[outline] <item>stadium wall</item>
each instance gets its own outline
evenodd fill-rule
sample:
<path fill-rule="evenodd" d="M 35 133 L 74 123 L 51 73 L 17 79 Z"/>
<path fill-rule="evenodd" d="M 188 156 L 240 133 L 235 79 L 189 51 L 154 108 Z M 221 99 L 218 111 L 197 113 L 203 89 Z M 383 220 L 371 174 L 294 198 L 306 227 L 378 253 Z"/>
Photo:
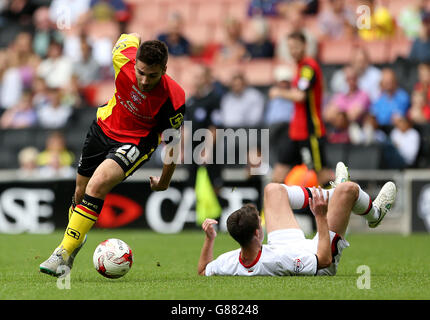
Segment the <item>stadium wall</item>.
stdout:
<path fill-rule="evenodd" d="M 149 175 L 157 175 L 159 170 L 143 169 L 115 188 L 106 199 L 104 207 L 96 228 L 136 228 L 149 229 L 162 233 L 176 233 L 186 229 L 197 229 L 196 220 L 194 183 L 189 181 L 189 171 L 179 167 L 169 189 L 163 192 L 151 192 L 148 179 Z M 57 229 L 63 229 L 67 223 L 67 212 L 76 182 L 71 179 L 19 179 L 15 170 L 0 171 L 0 233 L 49 233 Z M 398 187 L 398 197 L 391 213 L 377 229 L 369 229 L 361 217 L 352 215 L 349 230 L 350 234 L 367 232 L 408 234 L 412 232 L 430 232 L 430 172 L 426 170 L 389 171 L 373 170 L 351 170 L 351 176 L 374 198 L 382 185 L 388 180 L 393 180 Z M 225 183 L 219 194 L 219 199 L 222 209 L 220 231 L 225 231 L 225 221 L 230 213 L 239 208 L 243 203 L 254 202 L 261 210 L 263 186 L 269 182 L 267 177 L 261 176 L 251 180 L 247 180 L 245 169 L 225 169 L 222 173 Z M 298 212 L 296 216 L 305 233 L 312 233 L 314 226 L 312 215 Z"/>

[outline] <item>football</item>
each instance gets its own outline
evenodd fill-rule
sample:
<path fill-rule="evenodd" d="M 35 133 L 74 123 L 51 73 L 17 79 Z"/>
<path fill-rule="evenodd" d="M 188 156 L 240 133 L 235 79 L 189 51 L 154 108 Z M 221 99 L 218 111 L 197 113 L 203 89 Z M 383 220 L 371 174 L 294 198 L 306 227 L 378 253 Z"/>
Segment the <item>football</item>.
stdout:
<path fill-rule="evenodd" d="M 94 266 L 97 271 L 102 275 L 107 278 L 119 278 L 125 275 L 130 269 L 132 265 L 133 261 L 133 256 L 131 248 L 123 241 L 119 239 L 112 238 L 104 241 L 100 243 L 97 247 L 94 252 L 93 259 Z"/>

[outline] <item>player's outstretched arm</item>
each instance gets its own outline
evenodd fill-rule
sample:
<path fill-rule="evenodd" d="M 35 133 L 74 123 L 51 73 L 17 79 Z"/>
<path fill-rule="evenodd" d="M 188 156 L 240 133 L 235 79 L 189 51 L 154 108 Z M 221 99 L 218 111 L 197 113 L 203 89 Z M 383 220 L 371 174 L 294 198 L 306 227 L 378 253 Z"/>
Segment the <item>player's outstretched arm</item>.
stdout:
<path fill-rule="evenodd" d="M 328 190 L 326 199 L 324 199 L 323 190 L 319 186 L 317 191 L 315 187 L 311 189 L 312 196 L 309 200 L 309 205 L 311 210 L 315 217 L 316 221 L 318 236 L 317 259 L 318 257 L 318 269 L 326 268 L 332 263 L 332 259 L 330 239 L 328 224 L 327 220 L 328 198 Z"/>
<path fill-rule="evenodd" d="M 217 235 L 213 225 L 219 223 L 215 220 L 211 219 L 206 219 L 202 225 L 202 229 L 205 231 L 206 235 L 203 246 L 201 252 L 198 264 L 198 275 L 205 275 L 206 266 L 213 260 L 213 252 L 214 242 Z"/>
<path fill-rule="evenodd" d="M 170 184 L 173 175 L 176 168 L 176 160 L 169 163 L 165 162 L 163 166 L 162 172 L 160 177 L 152 176 L 150 176 L 150 184 L 151 190 L 156 191 L 162 191 L 167 190 Z M 170 150 L 166 152 L 166 159 L 167 157 L 167 153 L 171 160 L 174 154 L 174 149 L 170 147 Z"/>

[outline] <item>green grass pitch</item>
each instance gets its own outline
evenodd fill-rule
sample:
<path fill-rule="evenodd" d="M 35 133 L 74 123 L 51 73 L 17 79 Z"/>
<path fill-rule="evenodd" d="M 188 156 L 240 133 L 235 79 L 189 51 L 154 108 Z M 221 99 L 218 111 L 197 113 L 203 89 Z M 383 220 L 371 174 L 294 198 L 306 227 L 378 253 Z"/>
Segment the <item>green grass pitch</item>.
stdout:
<path fill-rule="evenodd" d="M 59 231 L 49 235 L 22 234 L 18 235 L 0 235 L 0 300 L 8 299 L 81 299 L 102 300 L 106 299 L 125 300 L 139 299 L 150 300 L 240 300 L 335 299 L 368 299 L 372 300 L 385 299 L 430 299 L 430 236 L 426 234 L 414 234 L 410 236 L 371 234 L 354 234 L 347 237 L 351 246 L 344 251 L 336 277 L 201 277 L 196 274 L 196 267 L 204 236 L 203 232 L 195 231 L 187 231 L 173 235 L 164 235 L 148 231 L 132 230 L 91 230 L 87 243 L 76 259 L 70 280 L 70 289 L 57 289 L 57 279 L 38 272 L 38 265 L 48 257 L 56 245 L 60 242 L 62 235 Z M 125 277 L 113 280 L 104 278 L 95 271 L 92 262 L 92 255 L 97 244 L 108 238 L 120 238 L 130 245 L 134 254 L 134 265 Z M 238 247 L 226 234 L 219 233 L 215 245 L 215 257 L 224 252 Z M 356 282 L 362 274 L 356 271 L 361 264 L 370 267 L 370 289 L 359 289 Z"/>

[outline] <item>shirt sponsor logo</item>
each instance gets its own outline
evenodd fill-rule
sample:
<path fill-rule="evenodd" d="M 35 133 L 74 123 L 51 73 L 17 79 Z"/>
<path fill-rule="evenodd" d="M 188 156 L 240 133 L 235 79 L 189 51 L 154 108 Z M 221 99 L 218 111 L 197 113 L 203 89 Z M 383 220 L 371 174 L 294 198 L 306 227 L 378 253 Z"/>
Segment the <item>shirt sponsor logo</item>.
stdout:
<path fill-rule="evenodd" d="M 295 273 L 299 273 L 304 269 L 304 265 L 302 261 L 298 258 L 294 260 L 294 271 Z"/>

